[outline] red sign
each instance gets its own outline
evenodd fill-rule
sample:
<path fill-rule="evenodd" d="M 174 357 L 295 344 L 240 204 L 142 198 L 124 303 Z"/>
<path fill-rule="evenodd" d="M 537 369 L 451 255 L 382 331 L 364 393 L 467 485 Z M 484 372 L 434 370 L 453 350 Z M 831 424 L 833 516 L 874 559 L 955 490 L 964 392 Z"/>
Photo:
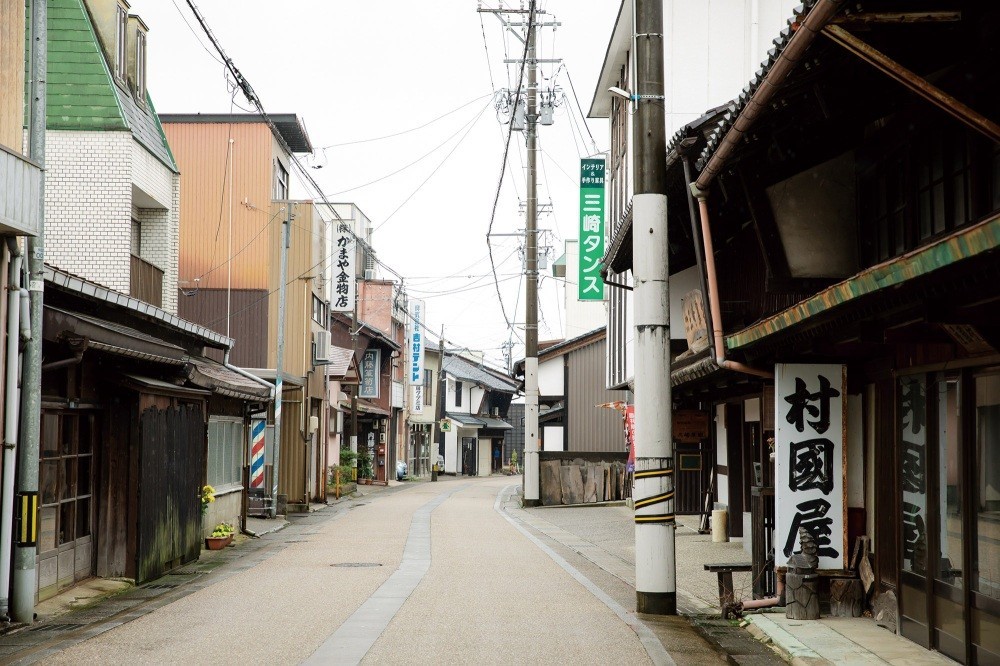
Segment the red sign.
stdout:
<path fill-rule="evenodd" d="M 627 472 L 634 472 L 635 466 L 635 405 L 627 405 L 625 412 L 625 431 L 628 449 Z"/>

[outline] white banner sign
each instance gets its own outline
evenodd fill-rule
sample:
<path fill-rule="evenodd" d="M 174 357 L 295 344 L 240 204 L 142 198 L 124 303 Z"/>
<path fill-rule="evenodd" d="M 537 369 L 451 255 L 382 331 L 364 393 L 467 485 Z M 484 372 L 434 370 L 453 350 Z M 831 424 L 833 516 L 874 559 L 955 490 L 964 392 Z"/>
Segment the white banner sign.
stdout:
<path fill-rule="evenodd" d="M 356 241 L 347 222 L 337 222 L 333 240 L 333 254 L 331 310 L 335 312 L 350 312 L 354 310 L 356 294 L 356 275 L 355 271 Z"/>
<path fill-rule="evenodd" d="M 819 569 L 842 569 L 846 567 L 846 512 L 844 471 L 846 467 L 846 448 L 844 430 L 846 419 L 846 374 L 844 366 L 828 364 L 777 364 L 775 371 L 775 508 L 776 515 L 775 550 L 777 566 L 784 566 L 791 555 L 798 550 L 798 530 L 804 526 L 818 543 Z"/>
<path fill-rule="evenodd" d="M 424 342 L 425 338 L 423 327 L 425 303 L 420 300 L 410 300 L 410 333 L 407 359 L 409 382 L 413 388 L 413 402 L 410 411 L 418 414 L 423 412 L 424 396 Z"/>

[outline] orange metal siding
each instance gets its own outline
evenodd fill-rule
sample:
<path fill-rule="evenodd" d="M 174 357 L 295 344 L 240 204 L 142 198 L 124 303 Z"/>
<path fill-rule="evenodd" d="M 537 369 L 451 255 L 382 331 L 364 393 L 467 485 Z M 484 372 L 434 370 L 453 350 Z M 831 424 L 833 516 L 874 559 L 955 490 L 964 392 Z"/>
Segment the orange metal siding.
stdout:
<path fill-rule="evenodd" d="M 25 5 L 23 0 L 0 0 L 0 89 L 3 93 L 0 97 L 0 143 L 16 153 L 22 153 L 22 129 L 24 117 L 24 86 L 25 64 L 24 60 L 25 28 Z"/>

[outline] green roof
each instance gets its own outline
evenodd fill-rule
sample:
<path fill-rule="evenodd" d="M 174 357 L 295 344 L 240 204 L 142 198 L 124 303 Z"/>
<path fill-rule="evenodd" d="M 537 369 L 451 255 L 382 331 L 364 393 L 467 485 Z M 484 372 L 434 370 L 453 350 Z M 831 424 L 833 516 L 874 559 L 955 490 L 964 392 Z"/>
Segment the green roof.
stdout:
<path fill-rule="evenodd" d="M 83 0 L 48 0 L 47 128 L 53 130 L 131 131 L 136 140 L 174 172 L 178 170 L 148 94 L 144 108 L 135 101 L 130 92 L 115 82 Z M 26 63 L 30 61 L 30 55 L 26 54 Z"/>

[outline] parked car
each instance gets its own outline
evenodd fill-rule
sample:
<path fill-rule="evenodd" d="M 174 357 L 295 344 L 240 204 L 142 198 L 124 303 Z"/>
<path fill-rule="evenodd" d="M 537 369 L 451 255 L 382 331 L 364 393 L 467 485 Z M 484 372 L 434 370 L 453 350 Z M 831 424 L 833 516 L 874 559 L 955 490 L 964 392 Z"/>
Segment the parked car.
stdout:
<path fill-rule="evenodd" d="M 396 466 L 396 477 L 397 481 L 402 481 L 407 474 L 408 470 L 407 464 L 402 461 L 397 461 Z"/>
<path fill-rule="evenodd" d="M 445 460 L 443 455 L 439 454 L 437 456 L 437 467 L 439 472 L 444 472 L 445 466 Z"/>

